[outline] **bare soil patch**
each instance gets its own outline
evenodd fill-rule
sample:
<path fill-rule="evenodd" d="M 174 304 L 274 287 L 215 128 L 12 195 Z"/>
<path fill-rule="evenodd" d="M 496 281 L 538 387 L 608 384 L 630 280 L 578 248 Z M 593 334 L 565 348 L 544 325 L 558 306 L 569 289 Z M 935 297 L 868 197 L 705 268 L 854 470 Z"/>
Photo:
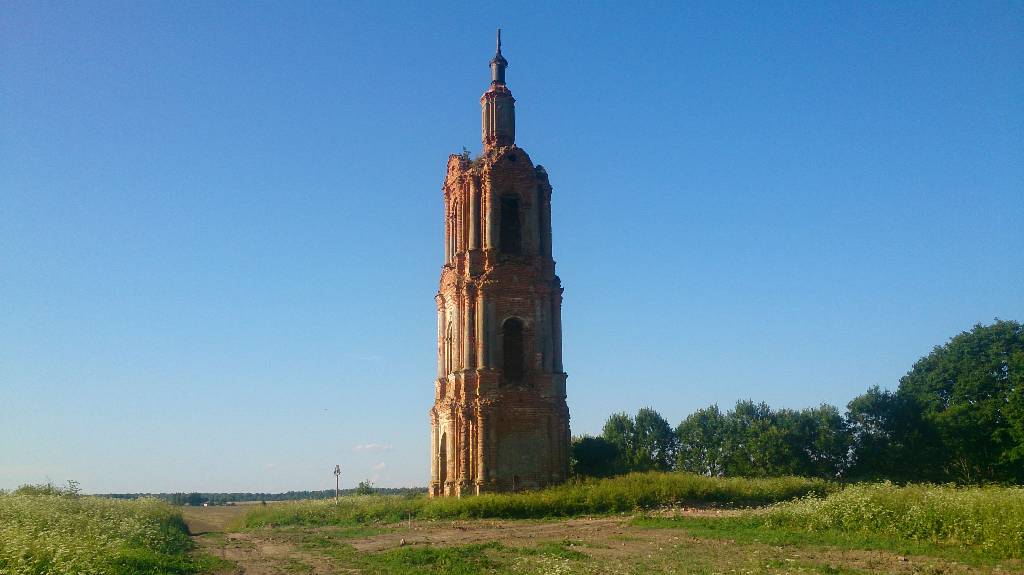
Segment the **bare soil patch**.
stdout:
<path fill-rule="evenodd" d="M 416 545 L 453 546 L 498 541 L 506 545 L 517 546 L 529 545 L 544 540 L 574 540 L 595 539 L 626 532 L 628 517 L 580 518 L 554 522 L 523 520 L 481 520 L 413 522 L 388 533 L 364 538 L 353 539 L 348 542 L 359 551 L 376 552 L 405 545 Z"/>
<path fill-rule="evenodd" d="M 571 549 L 585 554 L 608 566 L 610 572 L 617 572 L 614 566 L 625 567 L 638 559 L 658 564 L 662 557 L 667 572 L 672 572 L 680 556 L 688 556 L 714 569 L 736 564 L 738 554 L 752 565 L 774 564 L 774 572 L 801 572 L 811 567 L 828 570 L 850 569 L 873 573 L 953 575 L 983 573 L 1011 573 L 1005 570 L 976 567 L 934 557 L 901 555 L 887 551 L 867 550 L 846 550 L 824 546 L 777 546 L 749 543 L 742 544 L 726 539 L 704 539 L 690 536 L 682 529 L 648 529 L 629 525 L 632 516 L 581 518 L 556 521 L 503 520 L 483 520 L 412 522 L 387 533 L 347 541 L 360 552 L 375 553 L 407 545 L 455 546 L 498 541 L 508 546 L 529 547 L 545 541 L 566 542 Z M 668 516 L 718 517 L 737 515 L 740 511 L 699 508 L 662 510 L 656 514 Z"/>
<path fill-rule="evenodd" d="M 200 507 L 187 506 L 181 508 L 183 517 L 192 536 L 212 532 L 222 532 L 232 520 L 244 514 L 248 510 L 243 506 L 220 506 Z"/>
<path fill-rule="evenodd" d="M 361 572 L 338 555 L 330 556 L 333 546 L 350 547 L 360 554 L 373 555 L 411 546 L 454 547 L 498 541 L 508 548 L 532 548 L 555 543 L 584 555 L 586 559 L 573 561 L 558 559 L 569 573 L 594 574 L 635 573 L 639 564 L 646 573 L 720 572 L 753 573 L 859 573 L 917 575 L 939 575 L 1010 574 L 1016 570 L 996 567 L 977 567 L 935 557 L 913 556 L 906 557 L 884 551 L 846 550 L 824 546 L 803 545 L 779 546 L 692 537 L 683 529 L 646 528 L 630 525 L 631 516 L 587 517 L 562 520 L 494 520 L 414 521 L 388 525 L 385 532 L 375 535 L 354 537 L 338 528 L 268 528 L 238 533 L 209 532 L 196 538 L 201 550 L 234 562 L 234 575 L 333 574 Z M 190 525 L 202 530 L 225 525 L 243 511 L 196 508 L 189 516 Z M 697 508 L 679 508 L 655 512 L 667 516 L 716 517 L 738 513 L 734 511 Z M 536 556 L 521 563 L 503 565 L 500 573 L 548 573 Z M 328 547 L 304 545 L 311 540 L 327 541 Z M 371 572 L 388 573 L 389 569 L 372 568 Z"/>
<path fill-rule="evenodd" d="M 353 573 L 358 571 L 334 565 L 330 559 L 316 553 L 308 551 L 287 538 L 275 537 L 275 533 L 271 530 L 258 533 L 209 533 L 194 537 L 200 551 L 232 562 L 232 567 L 218 572 L 217 575 L 329 575 Z"/>

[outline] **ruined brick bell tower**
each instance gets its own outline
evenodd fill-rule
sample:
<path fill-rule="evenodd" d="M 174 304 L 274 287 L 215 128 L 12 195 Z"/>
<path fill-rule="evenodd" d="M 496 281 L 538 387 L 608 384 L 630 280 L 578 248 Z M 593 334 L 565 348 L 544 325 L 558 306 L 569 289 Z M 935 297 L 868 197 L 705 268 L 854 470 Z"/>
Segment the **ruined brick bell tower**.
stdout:
<path fill-rule="evenodd" d="M 515 100 L 505 82 L 506 59 L 502 56 L 499 30 L 496 55 L 490 62 L 492 82 L 481 98 L 483 153 L 473 161 L 465 155 L 450 155 L 443 187 L 445 216 L 445 261 L 436 298 L 438 318 L 438 364 L 434 405 L 431 411 L 431 496 L 452 496 L 539 488 L 565 481 L 568 472 L 569 422 L 562 358 L 561 308 L 562 290 L 551 252 L 551 188 L 544 167 L 534 165 L 527 154 L 515 145 Z"/>

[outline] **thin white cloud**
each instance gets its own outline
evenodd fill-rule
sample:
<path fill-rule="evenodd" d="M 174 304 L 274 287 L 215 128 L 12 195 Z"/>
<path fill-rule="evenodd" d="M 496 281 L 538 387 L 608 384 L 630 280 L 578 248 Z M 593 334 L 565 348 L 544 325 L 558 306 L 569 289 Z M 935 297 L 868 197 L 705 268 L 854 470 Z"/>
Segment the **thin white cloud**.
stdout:
<path fill-rule="evenodd" d="M 384 470 L 387 466 L 388 465 L 384 462 L 379 462 L 372 467 L 372 469 L 376 471 L 380 471 Z"/>
<path fill-rule="evenodd" d="M 366 444 L 361 444 L 353 446 L 353 451 L 360 452 L 383 452 L 392 450 L 393 446 L 390 444 L 368 443 Z"/>

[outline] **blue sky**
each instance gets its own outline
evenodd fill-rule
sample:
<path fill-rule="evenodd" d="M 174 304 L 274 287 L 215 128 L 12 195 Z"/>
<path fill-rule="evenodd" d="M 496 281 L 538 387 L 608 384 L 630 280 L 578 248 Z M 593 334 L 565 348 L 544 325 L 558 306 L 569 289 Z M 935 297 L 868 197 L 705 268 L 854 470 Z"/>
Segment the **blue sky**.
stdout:
<path fill-rule="evenodd" d="M 428 474 L 428 418 L 435 367 L 435 295 L 443 251 L 441 186 L 448 154 L 479 147 L 479 97 L 486 88 L 495 27 L 503 26 L 509 85 L 517 99 L 517 143 L 548 170 L 553 186 L 554 253 L 565 289 L 564 350 L 573 433 L 596 433 L 609 413 L 652 405 L 674 424 L 699 407 L 748 397 L 786 408 L 845 403 L 872 384 L 892 388 L 917 358 L 976 322 L 1024 318 L 1024 13 L 1016 3 L 528 4 L 129 2 L 12 2 L 0 9 L 0 486 L 78 479 L 87 491 L 268 491 L 328 488 L 340 462 L 345 486 L 369 477 L 384 486 L 425 485 Z"/>

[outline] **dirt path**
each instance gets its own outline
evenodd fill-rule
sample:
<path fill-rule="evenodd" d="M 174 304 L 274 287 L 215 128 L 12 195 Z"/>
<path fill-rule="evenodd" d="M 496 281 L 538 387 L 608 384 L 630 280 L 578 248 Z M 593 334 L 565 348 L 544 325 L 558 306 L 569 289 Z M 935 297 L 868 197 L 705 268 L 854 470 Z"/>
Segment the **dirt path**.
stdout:
<path fill-rule="evenodd" d="M 189 529 L 190 534 L 194 536 L 212 532 L 223 532 L 229 523 L 246 512 L 248 506 L 244 505 L 228 506 L 196 507 L 189 506 L 181 507 L 182 515 Z"/>
<path fill-rule="evenodd" d="M 354 534 L 344 528 L 273 528 L 226 534 L 223 528 L 245 509 L 192 508 L 184 513 L 199 550 L 232 562 L 216 575 L 327 575 L 360 573 L 348 563 L 364 563 L 357 557 L 373 555 L 399 548 L 460 546 L 501 541 L 507 554 L 554 542 L 588 557 L 587 561 L 572 564 L 573 570 L 557 572 L 575 573 L 577 568 L 586 573 L 631 573 L 638 560 L 652 573 L 688 571 L 767 573 L 843 572 L 964 575 L 979 573 L 1010 573 L 996 569 L 977 568 L 932 557 L 904 557 L 886 551 L 844 550 L 821 546 L 776 546 L 752 543 L 741 544 L 727 539 L 698 539 L 679 529 L 647 529 L 631 525 L 629 516 L 577 518 L 557 521 L 501 520 L 417 521 L 391 525 L 383 532 L 372 536 Z M 666 515 L 721 516 L 731 512 L 701 509 L 677 509 L 662 512 Z M 520 565 L 515 572 L 535 572 Z M 331 552 L 346 548 L 348 555 Z"/>
<path fill-rule="evenodd" d="M 625 524 L 629 518 L 621 517 L 606 518 L 583 518 L 554 522 L 480 520 L 470 521 L 415 521 L 392 532 L 374 536 L 348 540 L 355 549 L 364 552 L 375 552 L 406 545 L 416 545 L 453 546 L 498 541 L 511 546 L 528 546 L 544 540 L 579 540 L 600 539 L 623 534 L 628 528 Z"/>
<path fill-rule="evenodd" d="M 330 575 L 353 572 L 333 565 L 327 558 L 303 550 L 290 541 L 275 538 L 271 535 L 259 535 L 251 533 L 231 533 L 221 537 L 200 537 L 198 541 L 201 550 L 234 563 L 234 568 L 221 573 L 231 573 L 239 575 L 277 575 L 301 573 L 311 575 Z"/>
<path fill-rule="evenodd" d="M 256 533 L 224 533 L 230 522 L 247 512 L 247 505 L 203 507 L 183 507 L 182 513 L 192 537 L 200 551 L 226 560 L 234 564 L 218 572 L 218 575 L 278 575 L 287 574 L 330 575 L 349 572 L 344 569 L 335 568 L 324 558 L 301 549 L 293 543 L 271 531 Z"/>
<path fill-rule="evenodd" d="M 749 543 L 742 546 L 731 540 L 701 539 L 690 536 L 681 529 L 646 529 L 628 525 L 633 516 L 610 517 L 579 518 L 553 522 L 484 520 L 460 521 L 415 522 L 389 533 L 346 541 L 359 551 L 373 553 L 407 545 L 456 546 L 498 541 L 511 547 L 531 547 L 543 541 L 569 542 L 571 548 L 608 564 L 628 564 L 636 558 L 651 558 L 671 552 L 698 553 L 715 565 L 738 554 L 775 559 L 782 564 L 792 563 L 797 572 L 802 565 L 822 565 L 834 568 L 857 569 L 872 573 L 917 574 L 925 573 L 946 574 L 968 574 L 981 572 L 968 566 L 930 557 L 906 557 L 886 551 L 850 550 L 813 546 L 803 547 L 791 546 L 783 547 Z M 703 509 L 666 511 L 665 516 L 695 516 L 702 517 L 732 515 L 738 513 Z M 790 572 L 780 567 L 779 573 Z"/>

